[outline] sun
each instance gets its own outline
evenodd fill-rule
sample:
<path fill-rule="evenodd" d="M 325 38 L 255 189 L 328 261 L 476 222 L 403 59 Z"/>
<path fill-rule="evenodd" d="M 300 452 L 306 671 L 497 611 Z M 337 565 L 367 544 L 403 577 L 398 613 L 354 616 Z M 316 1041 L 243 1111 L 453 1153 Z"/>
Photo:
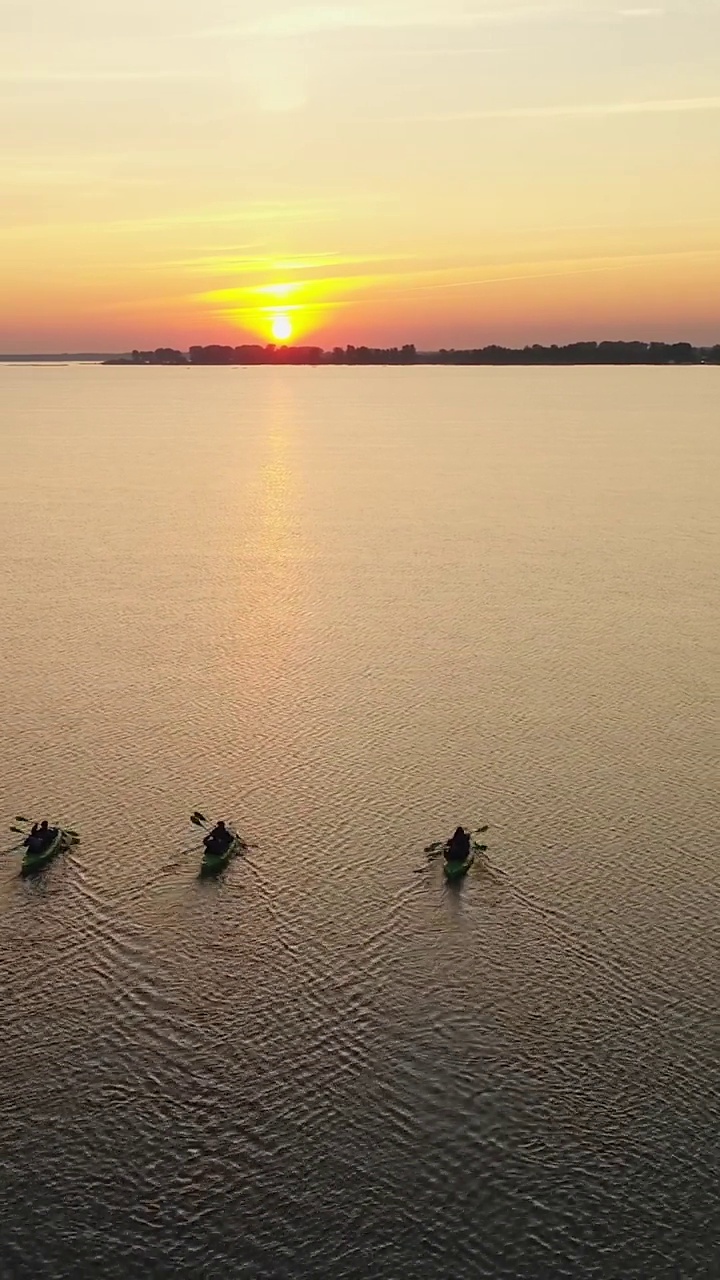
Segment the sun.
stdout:
<path fill-rule="evenodd" d="M 277 341 L 284 342 L 288 340 L 292 335 L 292 325 L 288 316 L 284 314 L 274 316 L 272 323 L 272 335 Z"/>

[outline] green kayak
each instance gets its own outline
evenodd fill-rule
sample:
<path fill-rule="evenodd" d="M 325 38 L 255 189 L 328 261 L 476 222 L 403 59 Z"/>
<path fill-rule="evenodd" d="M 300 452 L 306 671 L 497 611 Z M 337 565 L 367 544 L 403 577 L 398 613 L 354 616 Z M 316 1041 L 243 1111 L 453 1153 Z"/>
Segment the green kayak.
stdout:
<path fill-rule="evenodd" d="M 446 878 L 450 881 L 456 881 L 461 879 L 470 871 L 475 859 L 475 853 L 473 850 L 467 858 L 461 861 L 452 860 L 444 862 L 444 873 Z"/>
<path fill-rule="evenodd" d="M 205 849 L 200 870 L 200 876 L 211 876 L 217 874 L 226 868 L 233 857 L 245 846 L 238 833 L 233 833 L 233 839 L 223 852 L 215 852 L 211 849 Z"/>
<path fill-rule="evenodd" d="M 27 876 L 39 871 L 49 864 L 56 856 L 70 848 L 74 842 L 72 837 L 62 830 L 58 830 L 51 844 L 40 853 L 33 853 L 28 849 L 24 855 L 21 867 L 21 875 Z"/>

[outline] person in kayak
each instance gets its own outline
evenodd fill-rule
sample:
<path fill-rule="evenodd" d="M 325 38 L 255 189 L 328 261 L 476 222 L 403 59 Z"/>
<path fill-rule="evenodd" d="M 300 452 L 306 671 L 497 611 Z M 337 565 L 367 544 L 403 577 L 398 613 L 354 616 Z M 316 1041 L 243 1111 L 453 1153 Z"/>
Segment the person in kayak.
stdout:
<path fill-rule="evenodd" d="M 208 835 L 204 839 L 203 843 L 206 849 L 219 854 L 225 852 L 231 842 L 233 837 L 226 827 L 224 821 L 220 820 Z"/>
<path fill-rule="evenodd" d="M 43 820 L 40 824 L 34 824 L 29 835 L 25 840 L 25 844 L 29 851 L 36 855 L 45 851 L 55 838 L 56 832 L 55 828 L 50 828 L 47 821 Z"/>
<path fill-rule="evenodd" d="M 448 862 L 464 862 L 469 858 L 471 850 L 471 838 L 469 833 L 465 831 L 462 826 L 458 826 L 446 846 L 445 853 L 445 857 Z"/>

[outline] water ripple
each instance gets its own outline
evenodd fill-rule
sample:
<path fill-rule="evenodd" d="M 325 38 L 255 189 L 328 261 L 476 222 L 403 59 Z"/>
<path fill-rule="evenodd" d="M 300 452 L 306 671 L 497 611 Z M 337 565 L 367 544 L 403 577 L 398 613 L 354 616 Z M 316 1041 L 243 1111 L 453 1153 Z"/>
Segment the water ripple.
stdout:
<path fill-rule="evenodd" d="M 17 1280 L 68 1276 L 376 1280 L 494 1277 L 498 1280 L 699 1280 L 717 1273 L 717 1141 L 720 1101 L 716 1007 L 720 928 L 711 701 L 717 512 L 715 397 L 704 370 L 424 371 L 333 371 L 319 379 L 301 370 L 144 372 L 66 369 L 44 388 L 28 369 L 7 370 L 0 527 L 7 552 L 1 633 L 9 674 L 0 757 L 4 817 L 42 810 L 82 830 L 82 843 L 35 881 L 21 881 L 16 858 L 0 859 L 0 1006 L 3 1022 L 0 1272 Z M 197 880 L 200 852 L 186 817 L 194 807 L 233 818 L 259 846 L 211 883 Z M 460 887 L 446 885 L 437 862 L 418 874 L 424 845 L 458 821 L 491 822 L 490 852 Z"/>

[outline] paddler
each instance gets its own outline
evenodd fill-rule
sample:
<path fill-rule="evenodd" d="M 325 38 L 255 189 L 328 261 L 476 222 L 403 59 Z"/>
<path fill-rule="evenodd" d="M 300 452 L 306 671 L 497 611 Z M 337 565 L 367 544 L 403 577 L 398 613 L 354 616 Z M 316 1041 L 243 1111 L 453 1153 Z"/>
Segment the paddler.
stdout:
<path fill-rule="evenodd" d="M 203 843 L 207 849 L 214 847 L 221 853 L 231 843 L 232 837 L 225 824 L 221 819 L 208 835 L 204 839 Z"/>
<path fill-rule="evenodd" d="M 447 843 L 445 850 L 445 859 L 449 862 L 464 862 L 469 858 L 471 850 L 471 836 L 462 826 L 458 826 L 450 839 Z"/>
<path fill-rule="evenodd" d="M 40 824 L 34 824 L 29 835 L 24 842 L 29 851 L 35 854 L 43 853 L 47 847 L 48 848 L 55 836 L 56 832 L 54 828 L 50 828 L 47 820 L 43 820 Z"/>

